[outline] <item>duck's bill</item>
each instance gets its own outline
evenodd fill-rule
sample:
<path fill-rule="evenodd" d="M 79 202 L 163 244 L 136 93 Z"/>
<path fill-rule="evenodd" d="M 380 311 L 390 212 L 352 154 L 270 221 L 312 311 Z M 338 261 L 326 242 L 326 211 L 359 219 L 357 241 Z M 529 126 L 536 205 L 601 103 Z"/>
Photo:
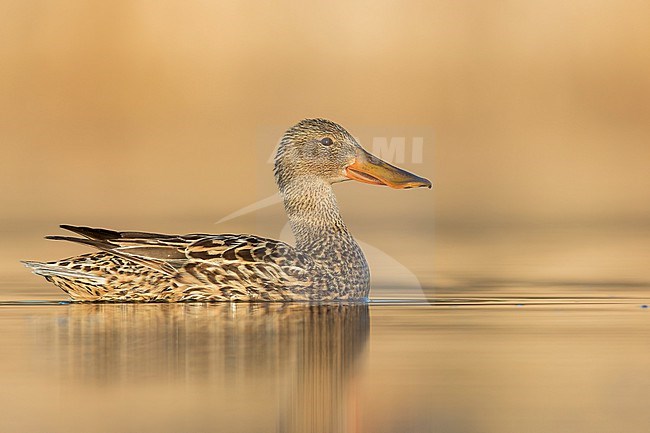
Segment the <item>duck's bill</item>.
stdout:
<path fill-rule="evenodd" d="M 421 187 L 431 188 L 431 182 L 427 179 L 423 178 L 394 166 L 359 148 L 356 157 L 355 162 L 347 167 L 345 171 L 347 178 L 361 182 L 376 185 L 383 185 L 398 189 L 403 189 Z"/>

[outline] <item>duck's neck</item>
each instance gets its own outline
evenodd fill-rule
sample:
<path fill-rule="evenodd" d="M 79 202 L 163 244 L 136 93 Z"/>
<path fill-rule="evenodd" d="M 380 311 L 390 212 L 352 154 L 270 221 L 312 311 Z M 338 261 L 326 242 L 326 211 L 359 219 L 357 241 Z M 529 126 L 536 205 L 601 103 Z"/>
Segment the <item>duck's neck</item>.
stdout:
<path fill-rule="evenodd" d="M 333 296 L 337 299 L 359 299 L 368 297 L 370 275 L 367 262 L 361 249 L 349 232 L 340 215 L 334 194 L 330 184 L 319 179 L 299 176 L 293 177 L 286 183 L 280 182 L 280 191 L 296 242 L 296 249 L 314 259 L 316 266 L 311 270 L 315 293 L 313 299 L 325 299 Z"/>
<path fill-rule="evenodd" d="M 280 187 L 280 191 L 296 242 L 296 248 L 316 258 L 328 258 L 331 248 L 340 250 L 343 245 L 356 245 L 340 215 L 334 193 L 330 184 L 316 177 L 299 177 Z"/>

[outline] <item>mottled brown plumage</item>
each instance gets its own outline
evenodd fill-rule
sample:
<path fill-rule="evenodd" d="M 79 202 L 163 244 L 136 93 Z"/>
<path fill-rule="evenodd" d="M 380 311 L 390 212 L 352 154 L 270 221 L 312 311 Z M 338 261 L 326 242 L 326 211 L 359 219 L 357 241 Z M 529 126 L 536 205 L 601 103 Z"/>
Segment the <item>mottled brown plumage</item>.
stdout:
<path fill-rule="evenodd" d="M 206 234 L 172 235 L 138 232 L 125 232 L 65 225 L 60 226 L 83 237 L 50 236 L 49 239 L 70 241 L 90 245 L 100 251 L 53 262 L 23 262 L 35 272 L 62 289 L 75 301 L 150 302 L 213 301 L 290 301 L 357 300 L 368 297 L 370 273 L 364 255 L 341 218 L 331 184 L 351 179 L 400 189 L 432 185 L 429 181 L 394 167 L 367 153 L 345 129 L 333 122 L 322 119 L 306 119 L 289 129 L 281 140 L 275 160 L 275 176 L 296 241 L 295 247 L 280 241 L 244 234 Z"/>

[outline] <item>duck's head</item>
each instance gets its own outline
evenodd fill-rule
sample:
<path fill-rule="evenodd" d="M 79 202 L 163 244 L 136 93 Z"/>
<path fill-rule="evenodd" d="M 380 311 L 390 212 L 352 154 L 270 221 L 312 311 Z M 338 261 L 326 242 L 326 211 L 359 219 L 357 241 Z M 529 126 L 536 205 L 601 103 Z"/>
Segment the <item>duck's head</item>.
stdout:
<path fill-rule="evenodd" d="M 281 190 L 291 181 L 303 178 L 320 179 L 331 184 L 348 180 L 354 180 L 375 185 L 384 185 L 399 189 L 422 187 L 431 188 L 431 181 L 394 166 L 365 151 L 343 127 L 331 121 L 323 119 L 305 119 L 287 130 L 280 142 L 275 160 L 275 170 L 276 180 Z"/>

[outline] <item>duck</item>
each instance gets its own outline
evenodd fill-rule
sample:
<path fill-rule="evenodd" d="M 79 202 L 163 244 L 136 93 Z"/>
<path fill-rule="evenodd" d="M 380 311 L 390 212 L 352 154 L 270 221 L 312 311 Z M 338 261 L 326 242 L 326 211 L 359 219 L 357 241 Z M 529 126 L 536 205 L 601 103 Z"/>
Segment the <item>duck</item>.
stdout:
<path fill-rule="evenodd" d="M 392 165 L 366 151 L 348 131 L 335 122 L 320 118 L 302 120 L 288 129 L 280 139 L 274 161 L 274 176 L 295 240 L 295 245 L 264 237 L 248 234 L 194 234 L 178 235 L 131 231 L 119 231 L 81 226 L 60 225 L 77 236 L 45 236 L 51 240 L 68 241 L 93 247 L 93 252 L 51 262 L 27 261 L 22 262 L 35 274 L 42 277 L 64 291 L 72 302 L 159 302 L 278 301 L 362 301 L 368 299 L 370 288 L 370 271 L 365 256 L 341 217 L 333 188 L 334 184 L 352 180 L 371 185 L 386 186 L 396 189 L 432 188 L 429 180 Z"/>

